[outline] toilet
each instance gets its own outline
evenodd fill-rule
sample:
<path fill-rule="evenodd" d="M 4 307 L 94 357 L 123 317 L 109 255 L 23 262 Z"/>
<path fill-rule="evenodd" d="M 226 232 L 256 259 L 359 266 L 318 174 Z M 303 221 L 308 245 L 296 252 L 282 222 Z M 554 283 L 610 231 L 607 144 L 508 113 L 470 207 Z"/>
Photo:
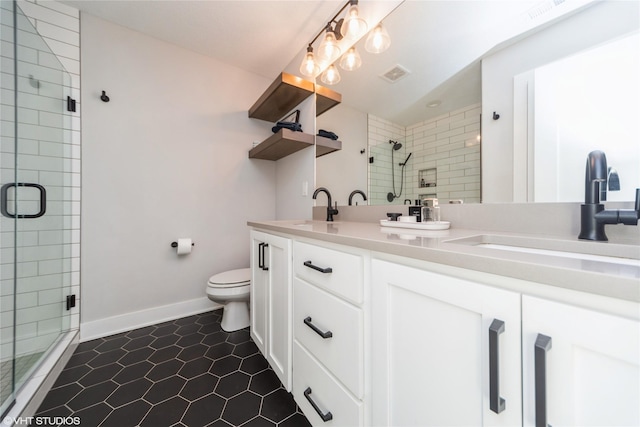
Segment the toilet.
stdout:
<path fill-rule="evenodd" d="M 220 304 L 224 305 L 221 325 L 223 330 L 227 332 L 233 332 L 248 327 L 250 322 L 249 317 L 249 308 L 248 306 L 250 294 L 251 268 L 245 268 L 227 271 L 211 276 L 208 281 L 206 293 L 209 299 Z"/>

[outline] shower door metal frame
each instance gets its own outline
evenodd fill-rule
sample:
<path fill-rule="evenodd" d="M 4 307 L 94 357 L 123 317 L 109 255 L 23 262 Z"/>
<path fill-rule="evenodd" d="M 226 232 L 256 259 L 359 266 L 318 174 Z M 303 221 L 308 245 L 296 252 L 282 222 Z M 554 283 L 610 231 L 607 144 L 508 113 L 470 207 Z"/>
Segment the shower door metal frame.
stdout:
<path fill-rule="evenodd" d="M 70 144 L 71 116 L 66 111 L 71 86 L 69 75 L 15 1 L 3 3 L 2 13 L 13 14 L 13 46 L 12 90 L 13 94 L 13 150 L 9 149 L 10 138 L 3 132 L 3 156 L 12 151 L 12 171 L 3 171 L 3 183 L 0 194 L 2 221 L 11 225 L 12 257 L 3 242 L 3 253 L 11 260 L 2 260 L 4 266 L 13 263 L 13 274 L 8 275 L 13 282 L 12 294 L 3 299 L 11 309 L 12 324 L 5 328 L 12 329 L 11 345 L 4 345 L 9 333 L 3 336 L 3 348 L 11 349 L 11 379 L 3 377 L 2 416 L 12 409 L 21 387 L 29 381 L 34 371 L 46 361 L 48 356 L 68 334 L 71 322 L 67 299 L 71 285 L 71 199 L 67 181 L 70 171 Z M 31 273 L 25 273 L 28 267 L 18 268 L 21 263 L 35 265 Z M 10 317 L 3 306 L 3 320 L 7 321 Z M 5 397 L 5 381 L 12 389 Z M 17 370 L 19 357 L 25 366 Z M 48 62 L 40 63 L 41 56 L 48 57 Z M 12 11 L 5 8 L 11 3 Z M 8 358 L 5 351 L 1 359 Z M 9 66 L 3 73 L 9 74 Z M 8 183 L 10 173 L 13 179 Z M 5 108 L 10 104 L 3 102 Z"/>

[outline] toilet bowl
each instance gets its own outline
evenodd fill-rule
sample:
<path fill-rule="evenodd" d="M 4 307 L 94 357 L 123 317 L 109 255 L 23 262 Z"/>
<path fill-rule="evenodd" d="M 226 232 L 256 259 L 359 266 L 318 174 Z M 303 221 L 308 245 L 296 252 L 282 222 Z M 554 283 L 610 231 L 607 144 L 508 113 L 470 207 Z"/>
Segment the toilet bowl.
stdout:
<path fill-rule="evenodd" d="M 227 332 L 231 332 L 248 327 L 250 322 L 248 305 L 250 294 L 250 286 L 251 272 L 250 268 L 245 268 L 222 272 L 210 277 L 207 284 L 207 295 L 209 299 L 223 305 L 223 315 L 221 323 L 222 329 Z"/>

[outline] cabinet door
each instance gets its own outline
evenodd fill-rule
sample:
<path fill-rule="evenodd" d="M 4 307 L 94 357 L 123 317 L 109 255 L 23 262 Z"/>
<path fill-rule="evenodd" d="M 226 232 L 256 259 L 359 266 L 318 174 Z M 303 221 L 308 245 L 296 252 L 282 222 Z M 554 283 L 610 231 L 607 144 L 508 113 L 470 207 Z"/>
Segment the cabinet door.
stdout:
<path fill-rule="evenodd" d="M 267 325 L 266 358 L 286 389 L 291 391 L 292 351 L 292 281 L 291 240 L 277 236 L 269 235 L 266 240 L 267 245 L 265 255 L 266 259 L 265 266 L 268 270 Z"/>
<path fill-rule="evenodd" d="M 251 255 L 250 259 L 252 275 L 251 279 L 250 306 L 250 333 L 253 340 L 262 353 L 266 355 L 267 311 L 267 296 L 269 291 L 268 280 L 268 270 L 265 269 L 263 257 L 267 248 L 264 247 L 266 234 L 253 231 L 251 233 Z"/>
<path fill-rule="evenodd" d="M 372 417 L 375 425 L 392 426 L 460 426 L 501 425 L 515 426 L 521 424 L 520 298 L 518 294 L 442 275 L 374 259 L 372 263 Z M 493 325 L 495 345 L 490 358 L 490 329 Z M 491 398 L 493 394 L 498 414 L 492 410 Z M 504 399 L 504 409 L 498 409 L 500 399 Z M 503 321 L 501 329 L 493 320 Z M 494 368 L 490 369 L 490 362 L 494 362 Z M 493 378 L 494 387 L 489 386 Z"/>
<path fill-rule="evenodd" d="M 284 386 L 287 390 L 291 390 L 292 350 L 292 280 L 291 243 L 289 239 L 256 231 L 251 231 L 251 244 L 252 248 L 251 261 L 252 276 L 250 301 L 251 337 L 270 364 Z"/>
<path fill-rule="evenodd" d="M 523 384 L 524 426 L 640 426 L 640 322 L 577 307 L 533 297 L 524 296 L 522 308 L 523 336 Z"/>

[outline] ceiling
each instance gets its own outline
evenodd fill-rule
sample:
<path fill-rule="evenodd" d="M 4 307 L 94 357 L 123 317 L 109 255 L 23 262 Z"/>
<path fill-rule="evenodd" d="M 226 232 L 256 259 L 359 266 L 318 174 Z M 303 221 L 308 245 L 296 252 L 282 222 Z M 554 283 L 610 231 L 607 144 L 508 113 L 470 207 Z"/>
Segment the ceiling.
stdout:
<path fill-rule="evenodd" d="M 343 5 L 343 1 L 323 0 L 285 1 L 279 0 L 123 0 L 63 0 L 62 2 L 89 14 L 219 60 L 273 80 L 287 65 L 294 56 L 309 43 L 337 10 Z"/>
<path fill-rule="evenodd" d="M 342 81 L 331 88 L 343 94 L 343 103 L 357 110 L 367 112 L 401 125 L 408 126 L 482 101 L 480 61 L 484 56 L 517 39 L 545 27 L 561 17 L 565 17 L 592 2 L 588 0 L 476 0 L 406 0 L 382 21 L 391 36 L 391 47 L 381 54 L 373 55 L 364 50 L 364 39 L 356 46 L 362 58 L 362 67 L 354 72 L 341 71 Z M 398 65 L 408 71 L 405 77 L 391 83 L 380 77 Z M 437 101 L 435 109 L 426 106 Z M 361 5 L 365 7 L 368 3 L 363 1 Z"/>
<path fill-rule="evenodd" d="M 343 104 L 406 126 L 480 101 L 480 59 L 488 51 L 498 45 L 543 25 L 594 0 L 405 0 L 382 21 L 391 35 L 391 49 L 379 55 L 368 54 L 363 48 L 364 38 L 358 43 L 364 66 L 353 72 L 342 71 L 342 82 L 331 88 L 343 94 Z M 62 0 L 66 4 L 87 13 L 263 76 L 271 80 L 283 71 L 299 75 L 298 68 L 307 45 L 346 1 L 322 0 L 146 0 Z M 361 14 L 371 13 L 379 20 L 399 4 L 399 0 L 360 0 Z M 391 84 L 378 77 L 398 64 L 410 72 L 408 77 Z M 441 104 L 436 108 L 426 108 L 426 104 L 436 100 Z"/>

